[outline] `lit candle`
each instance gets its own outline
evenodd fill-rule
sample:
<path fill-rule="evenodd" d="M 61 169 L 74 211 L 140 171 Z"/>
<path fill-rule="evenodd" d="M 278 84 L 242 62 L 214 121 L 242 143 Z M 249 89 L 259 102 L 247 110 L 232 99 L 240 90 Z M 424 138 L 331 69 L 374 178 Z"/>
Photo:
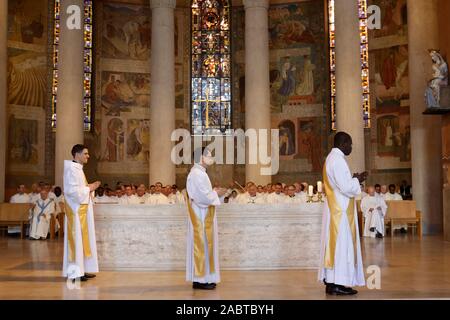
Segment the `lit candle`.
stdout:
<path fill-rule="evenodd" d="M 322 183 L 323 182 L 319 181 L 317 183 L 317 189 L 318 193 L 322 193 Z"/>
<path fill-rule="evenodd" d="M 313 187 L 311 184 L 308 188 L 308 194 L 309 196 L 313 196 Z"/>

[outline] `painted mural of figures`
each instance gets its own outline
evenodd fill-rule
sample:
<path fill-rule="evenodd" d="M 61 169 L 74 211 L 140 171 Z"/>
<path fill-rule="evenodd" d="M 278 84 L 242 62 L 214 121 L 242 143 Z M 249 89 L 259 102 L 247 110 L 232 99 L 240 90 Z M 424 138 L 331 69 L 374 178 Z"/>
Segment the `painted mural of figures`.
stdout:
<path fill-rule="evenodd" d="M 108 133 L 106 145 L 106 152 L 105 159 L 110 162 L 117 162 L 123 160 L 124 156 L 123 152 L 124 136 L 123 123 L 119 118 L 114 118 L 109 121 L 108 126 Z"/>
<path fill-rule="evenodd" d="M 279 94 L 285 97 L 289 97 L 294 92 L 296 83 L 295 76 L 296 67 L 291 63 L 290 58 L 289 56 L 283 58 L 283 64 L 281 68 L 281 74 L 282 82 L 281 86 L 278 91 Z"/>
<path fill-rule="evenodd" d="M 285 156 L 287 156 L 295 154 L 295 128 L 294 124 L 290 121 L 286 120 L 288 121 L 283 121 L 279 126 L 279 154 Z"/>
<path fill-rule="evenodd" d="M 148 131 L 148 123 L 145 119 L 141 119 L 138 126 L 132 129 L 127 139 L 127 155 L 137 161 L 140 154 L 141 155 L 144 151 L 148 150 L 148 142 L 146 138 Z"/>
<path fill-rule="evenodd" d="M 319 172 L 321 169 L 321 145 L 319 136 L 314 128 L 314 121 L 307 121 L 305 122 L 301 122 L 300 127 L 300 131 L 299 138 L 301 153 L 311 164 L 313 172 Z"/>
<path fill-rule="evenodd" d="M 302 79 L 296 89 L 296 94 L 302 96 L 312 95 L 314 92 L 314 77 L 313 70 L 314 72 L 316 66 L 312 63 L 310 57 L 306 56 L 308 57 L 305 57 L 303 69 Z"/>
<path fill-rule="evenodd" d="M 396 69 L 396 78 L 395 82 L 396 92 L 395 98 L 400 99 L 403 94 L 408 92 L 408 88 L 403 84 L 402 80 L 406 73 L 408 69 L 408 51 L 407 46 L 402 46 L 400 47 L 399 48 L 399 52 L 400 58 L 404 60 L 399 63 Z"/>
<path fill-rule="evenodd" d="M 102 49 L 104 56 L 108 58 L 115 58 L 139 60 L 146 60 L 149 54 L 151 33 L 151 25 L 148 16 L 148 9 L 141 6 L 118 4 L 104 4 L 103 42 L 104 46 Z"/>
<path fill-rule="evenodd" d="M 408 125 L 409 126 L 405 126 L 404 132 L 400 132 L 400 161 L 402 161 L 406 162 L 411 160 L 411 154 L 410 133 L 410 126 Z"/>
<path fill-rule="evenodd" d="M 395 64 L 395 55 L 394 51 L 391 51 L 388 56 L 389 57 L 386 57 L 383 63 L 383 66 L 381 70 L 381 76 L 383 83 L 387 90 L 388 90 L 395 85 L 395 83 L 397 76 L 397 72 Z"/>
<path fill-rule="evenodd" d="M 127 107 L 134 103 L 135 103 L 135 96 L 130 86 L 127 82 L 121 80 L 119 75 L 114 75 L 114 74 L 110 76 L 108 83 L 105 84 L 103 88 L 102 103 L 108 110 L 107 115 L 119 116 L 120 112 L 129 111 L 131 110 Z"/>
<path fill-rule="evenodd" d="M 23 128 L 21 131 L 20 138 L 20 142 L 22 149 L 22 154 L 21 159 L 22 157 L 22 162 L 26 163 L 27 162 L 31 159 L 32 153 L 32 141 L 31 132 L 29 131 L 25 131 Z"/>
<path fill-rule="evenodd" d="M 425 94 L 427 104 L 429 108 L 440 108 L 440 92 L 441 86 L 448 86 L 448 66 L 444 59 L 441 55 L 437 50 L 429 50 L 432 59 L 433 65 L 432 67 L 433 71 L 433 78 L 429 82 L 428 87 Z"/>
<path fill-rule="evenodd" d="M 38 123 L 36 120 L 24 119 L 18 119 L 12 114 L 9 121 L 10 124 L 9 129 L 9 139 L 10 143 L 9 150 L 9 159 L 15 163 L 28 164 L 38 164 L 38 151 L 37 147 L 38 141 Z"/>
<path fill-rule="evenodd" d="M 388 147 L 392 147 L 393 145 L 393 131 L 390 120 L 387 123 L 386 121 L 385 128 L 384 141 L 383 141 L 385 146 Z"/>
<path fill-rule="evenodd" d="M 377 37 L 381 37 L 398 34 L 403 34 L 404 28 L 403 28 L 406 24 L 406 0 L 384 0 L 379 4 L 381 8 L 384 8 L 382 15 L 382 28 L 376 31 L 375 33 Z"/>

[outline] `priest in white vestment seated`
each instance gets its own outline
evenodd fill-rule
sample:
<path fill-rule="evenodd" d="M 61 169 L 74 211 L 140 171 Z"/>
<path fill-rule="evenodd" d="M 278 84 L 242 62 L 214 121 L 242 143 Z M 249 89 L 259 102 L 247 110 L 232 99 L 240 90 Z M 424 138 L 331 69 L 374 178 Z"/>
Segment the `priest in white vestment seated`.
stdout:
<path fill-rule="evenodd" d="M 242 194 L 238 199 L 238 203 L 241 204 L 264 204 L 265 200 L 263 196 L 259 195 L 257 192 L 257 188 L 254 184 L 247 187 L 247 192 Z"/>
<path fill-rule="evenodd" d="M 119 204 L 125 205 L 138 204 L 140 203 L 139 198 L 135 195 L 133 191 L 133 187 L 130 185 L 126 185 L 125 188 L 125 195 L 124 195 L 120 198 L 119 199 Z"/>
<path fill-rule="evenodd" d="M 271 187 L 274 189 L 274 192 L 269 194 L 266 199 L 267 203 L 270 204 L 284 203 L 285 196 L 283 192 L 282 191 L 282 186 L 281 182 L 276 184 Z"/>
<path fill-rule="evenodd" d="M 22 184 L 17 187 L 17 193 L 13 195 L 10 199 L 10 203 L 30 203 L 30 196 L 25 192 L 26 190 L 25 185 Z"/>
<path fill-rule="evenodd" d="M 26 189 L 25 185 L 22 184 L 18 186 L 17 191 L 19 191 L 10 198 L 10 203 L 31 203 L 31 199 L 30 195 L 26 193 Z M 18 227 L 8 227 L 8 234 L 19 233 L 21 232 L 21 228 L 20 226 Z"/>
<path fill-rule="evenodd" d="M 46 239 L 49 232 L 49 230 L 51 215 L 54 214 L 56 209 L 54 201 L 48 197 L 48 192 L 47 188 L 42 188 L 40 193 L 40 197 L 34 204 L 32 211 L 31 223 L 30 228 L 30 239 Z"/>
<path fill-rule="evenodd" d="M 389 187 L 389 192 L 385 194 L 384 199 L 386 201 L 401 201 L 403 200 L 402 196 L 398 193 L 396 193 L 396 187 L 394 184 L 390 184 Z"/>
<path fill-rule="evenodd" d="M 361 209 L 365 220 L 365 224 L 363 236 L 366 237 L 373 237 L 381 238 L 385 235 L 384 226 L 384 219 L 387 210 L 387 206 L 385 202 L 382 197 L 376 196 L 374 187 L 369 187 L 368 190 L 369 195 L 362 199 L 361 204 Z"/>
<path fill-rule="evenodd" d="M 158 183 L 155 184 L 155 192 L 147 197 L 146 204 L 156 205 L 163 204 L 171 204 L 170 200 L 162 193 L 162 184 L 158 182 Z"/>
<path fill-rule="evenodd" d="M 302 198 L 303 197 L 297 195 L 296 191 L 296 187 L 294 185 L 290 185 L 287 189 L 287 196 L 284 197 L 284 203 L 291 204 L 298 204 L 307 201 Z"/>
<path fill-rule="evenodd" d="M 145 204 L 147 200 L 148 196 L 146 193 L 146 187 L 144 184 L 140 184 L 137 189 L 136 192 L 136 196 L 139 204 Z"/>
<path fill-rule="evenodd" d="M 171 193 L 170 193 L 168 198 L 170 202 L 171 202 L 174 204 L 184 204 L 185 202 L 185 198 L 183 194 L 179 191 L 177 185 L 173 184 L 171 188 Z"/>
<path fill-rule="evenodd" d="M 94 199 L 94 202 L 95 204 L 100 203 L 107 203 L 111 202 L 111 199 L 107 196 L 105 194 L 105 190 L 103 187 L 99 187 L 96 192 L 97 194 Z"/>

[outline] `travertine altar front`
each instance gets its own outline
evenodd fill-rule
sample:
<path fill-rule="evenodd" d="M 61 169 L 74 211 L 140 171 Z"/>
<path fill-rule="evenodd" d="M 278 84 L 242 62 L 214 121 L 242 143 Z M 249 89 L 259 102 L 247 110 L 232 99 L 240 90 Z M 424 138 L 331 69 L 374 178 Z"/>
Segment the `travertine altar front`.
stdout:
<path fill-rule="evenodd" d="M 246 205 L 226 204 L 217 208 L 219 229 L 220 265 L 222 270 L 257 270 L 311 268 L 316 268 L 318 264 L 322 213 L 323 204 L 318 203 L 295 205 L 282 204 L 274 205 Z M 127 205 L 99 204 L 94 207 L 99 262 L 101 270 L 181 270 L 185 268 L 187 210 L 185 206 L 171 205 Z"/>

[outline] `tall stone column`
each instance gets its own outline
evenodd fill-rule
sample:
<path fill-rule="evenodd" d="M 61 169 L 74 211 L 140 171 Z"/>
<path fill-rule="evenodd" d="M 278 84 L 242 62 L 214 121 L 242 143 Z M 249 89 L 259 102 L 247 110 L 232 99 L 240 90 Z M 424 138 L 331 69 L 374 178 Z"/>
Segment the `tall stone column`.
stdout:
<path fill-rule="evenodd" d="M 424 233 L 430 233 L 441 232 L 443 223 L 442 208 L 442 181 L 441 158 L 442 154 L 441 129 L 441 116 L 435 115 L 422 115 L 426 107 L 424 95 L 428 80 L 432 79 L 432 63 L 427 49 L 439 49 L 438 6 L 438 0 L 407 0 L 408 22 L 409 64 L 410 102 L 411 146 L 412 178 L 413 195 L 418 210 L 422 210 Z"/>
<path fill-rule="evenodd" d="M 170 139 L 172 132 L 175 128 L 175 82 L 174 21 L 174 9 L 176 5 L 176 0 L 150 0 L 150 4 L 152 11 L 152 37 L 151 60 L 151 83 L 150 118 L 150 149 L 149 172 L 149 183 L 151 184 L 159 181 L 165 184 L 171 184 L 175 183 L 175 165 L 171 160 L 171 151 L 174 144 Z"/>
<path fill-rule="evenodd" d="M 362 103 L 361 66 L 358 0 L 337 0 L 335 4 L 336 50 L 336 94 L 337 130 L 346 132 L 352 136 L 353 144 L 353 149 L 352 153 L 348 159 L 349 165 L 352 172 L 363 172 L 365 168 L 364 127 Z"/>
<path fill-rule="evenodd" d="M 7 130 L 7 113 L 6 115 L 7 104 L 7 42 L 8 0 L 0 0 L 0 202 L 3 202 L 5 198 L 5 185 L 6 163 Z"/>
<path fill-rule="evenodd" d="M 76 144 L 82 144 L 84 140 L 83 111 L 83 70 L 84 66 L 83 61 L 84 42 L 83 35 L 83 21 L 84 13 L 83 0 L 61 0 L 61 6 L 60 11 L 61 17 L 60 30 L 58 72 L 58 88 L 57 95 L 55 155 L 55 184 L 59 186 L 63 186 L 63 170 L 64 160 L 72 159 L 71 148 Z"/>
<path fill-rule="evenodd" d="M 245 11 L 245 113 L 245 129 L 267 129 L 269 134 L 268 139 L 268 149 L 270 153 L 270 130 L 271 126 L 269 64 L 268 14 L 269 0 L 243 0 Z M 246 181 L 251 181 L 263 185 L 271 182 L 271 176 L 267 175 L 261 175 L 261 168 L 267 166 L 261 164 L 258 156 L 258 164 L 249 164 L 247 157 L 246 164 Z M 248 142 L 246 143 L 247 151 L 249 148 Z"/>

